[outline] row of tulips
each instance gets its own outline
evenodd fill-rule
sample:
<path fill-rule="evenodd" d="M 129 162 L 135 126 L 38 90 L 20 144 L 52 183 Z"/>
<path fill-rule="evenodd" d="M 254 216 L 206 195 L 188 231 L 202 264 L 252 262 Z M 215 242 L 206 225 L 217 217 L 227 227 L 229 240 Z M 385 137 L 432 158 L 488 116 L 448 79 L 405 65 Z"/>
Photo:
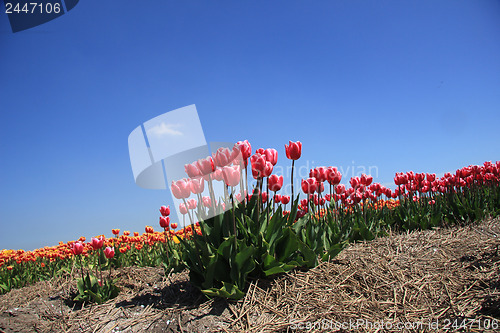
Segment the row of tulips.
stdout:
<path fill-rule="evenodd" d="M 167 271 L 189 269 L 191 282 L 207 295 L 234 298 L 243 297 L 249 279 L 270 276 L 297 268 L 313 268 L 319 260 L 330 260 L 350 242 L 372 239 L 393 230 L 425 229 L 445 224 L 465 223 L 500 214 L 500 162 L 466 167 L 439 178 L 434 174 L 412 173 L 396 173 L 394 180 L 396 186 L 394 190 L 373 182 L 373 178 L 366 174 L 349 179 L 348 186 L 341 184 L 342 175 L 335 166 L 310 169 L 309 178 L 300 180 L 300 188 L 306 198 L 295 195 L 293 177 L 295 162 L 301 158 L 302 146 L 301 142 L 290 142 L 285 147 L 285 155 L 292 163 L 291 196 L 280 194 L 284 181 L 283 176 L 272 173 L 279 157 L 275 149 L 257 149 L 253 154 L 249 141 L 240 141 L 232 149 L 220 148 L 213 155 L 185 165 L 186 178 L 171 183 L 171 189 L 175 198 L 181 201 L 179 210 L 192 223 L 180 231 L 174 232 L 178 225 L 170 222 L 170 207 L 162 206 L 160 210 L 159 225 L 164 231 L 156 232 L 148 225 L 144 234 L 123 232 L 113 228 L 113 238 L 97 237 L 86 243 L 84 239 L 30 252 L 4 250 L 0 252 L 0 289 L 4 292 L 16 287 L 68 271 L 75 265 L 80 268 L 82 277 L 78 280 L 79 300 L 100 302 L 116 294 L 113 281 L 102 279 L 102 270 L 127 265 L 163 265 Z M 216 181 L 223 182 L 224 194 L 217 196 L 213 186 Z M 247 168 L 257 184 L 249 189 Z"/>

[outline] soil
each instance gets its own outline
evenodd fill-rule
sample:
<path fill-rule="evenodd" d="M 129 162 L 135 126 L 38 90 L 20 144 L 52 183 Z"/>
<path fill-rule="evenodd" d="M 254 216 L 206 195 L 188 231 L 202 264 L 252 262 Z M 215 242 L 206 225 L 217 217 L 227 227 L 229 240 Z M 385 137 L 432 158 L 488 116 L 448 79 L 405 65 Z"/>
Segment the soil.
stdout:
<path fill-rule="evenodd" d="M 0 296 L 0 332 L 295 332 L 345 332 L 352 331 L 363 332 L 392 331 L 405 332 L 450 331 L 473 332 L 500 331 L 500 219 L 496 218 L 468 226 L 454 227 L 401 234 L 350 245 L 335 258 L 308 271 L 297 270 L 271 279 L 251 281 L 245 298 L 238 301 L 227 301 L 223 299 L 209 299 L 191 285 L 186 271 L 166 276 L 162 267 L 129 267 L 114 271 L 113 278 L 118 278 L 121 291 L 118 297 L 103 304 L 76 304 L 72 300 L 76 293 L 76 272 L 16 290 Z"/>

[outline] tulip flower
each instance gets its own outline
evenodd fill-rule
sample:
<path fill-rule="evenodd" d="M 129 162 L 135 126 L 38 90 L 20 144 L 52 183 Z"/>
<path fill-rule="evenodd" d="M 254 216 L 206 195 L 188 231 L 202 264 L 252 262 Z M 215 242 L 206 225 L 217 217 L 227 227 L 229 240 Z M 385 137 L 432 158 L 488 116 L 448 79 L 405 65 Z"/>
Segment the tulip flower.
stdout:
<path fill-rule="evenodd" d="M 148 233 L 152 233 L 150 234 L 154 233 L 154 231 L 153 227 L 149 226 L 146 226 L 145 228 L 145 232 Z"/>
<path fill-rule="evenodd" d="M 326 168 L 322 167 L 318 167 L 314 169 L 312 169 L 310 170 L 309 177 L 314 178 L 319 182 L 324 182 L 327 178 Z"/>
<path fill-rule="evenodd" d="M 231 157 L 232 153 L 232 151 L 227 148 L 219 148 L 216 152 L 216 153 L 212 155 L 213 163 L 214 161 L 215 166 L 220 167 L 228 166 L 232 161 Z"/>
<path fill-rule="evenodd" d="M 314 194 L 317 188 L 317 183 L 315 178 L 309 178 L 305 180 L 303 179 L 301 183 L 302 190 L 303 190 L 305 194 Z"/>
<path fill-rule="evenodd" d="M 250 159 L 252 167 L 252 174 L 255 179 L 263 178 L 266 170 L 266 162 L 267 162 L 264 156 L 258 153 L 256 153 L 250 157 Z"/>
<path fill-rule="evenodd" d="M 202 173 L 198 166 L 196 162 L 195 162 L 191 164 L 187 164 L 183 167 L 185 167 L 185 171 L 187 175 L 191 178 L 196 178 L 202 176 Z"/>
<path fill-rule="evenodd" d="M 252 151 L 250 143 L 249 144 L 248 140 L 243 140 L 245 141 L 238 141 L 235 145 L 235 147 L 239 149 L 241 153 L 243 159 L 245 163 L 245 168 L 247 164 L 247 160 L 251 155 L 251 151 Z"/>
<path fill-rule="evenodd" d="M 190 191 L 194 194 L 199 194 L 203 192 L 204 190 L 204 179 L 201 177 L 193 179 L 190 180 Z"/>
<path fill-rule="evenodd" d="M 273 164 L 271 162 L 267 161 L 266 160 L 266 164 L 264 172 L 263 177 L 269 177 L 271 174 L 273 170 Z"/>
<path fill-rule="evenodd" d="M 197 205 L 197 203 L 196 199 L 190 199 L 188 200 L 187 201 L 188 209 L 196 209 Z"/>
<path fill-rule="evenodd" d="M 365 174 L 362 174 L 361 176 L 360 183 L 365 186 L 367 186 L 371 184 L 373 180 L 373 177 Z"/>
<path fill-rule="evenodd" d="M 222 170 L 223 175 L 225 184 L 228 186 L 232 187 L 237 185 L 240 181 L 240 174 L 239 165 L 232 166 L 234 167 L 225 166 Z"/>
<path fill-rule="evenodd" d="M 72 248 L 73 249 L 71 249 L 74 255 L 79 255 L 83 253 L 84 248 L 82 243 L 78 241 L 74 243 L 73 242 Z"/>
<path fill-rule="evenodd" d="M 99 249 L 103 246 L 104 240 L 105 239 L 101 236 L 102 237 L 96 238 L 92 237 L 91 241 L 91 245 L 94 250 L 98 250 Z"/>
<path fill-rule="evenodd" d="M 112 233 L 115 235 L 118 235 L 120 233 L 120 229 L 112 229 Z"/>
<path fill-rule="evenodd" d="M 188 213 L 188 211 L 186 205 L 184 203 L 180 203 L 182 204 L 179 204 L 179 211 L 182 212 L 180 213 L 184 215 Z"/>
<path fill-rule="evenodd" d="M 283 184 L 283 176 L 278 176 L 275 174 L 274 174 L 270 176 L 268 180 L 269 182 L 269 190 L 276 192 L 280 190 L 282 188 Z"/>
<path fill-rule="evenodd" d="M 299 159 L 301 157 L 302 143 L 299 141 L 295 142 L 289 141 L 289 145 L 285 145 L 286 156 L 288 159 L 295 160 Z"/>
<path fill-rule="evenodd" d="M 285 195 L 281 196 L 281 203 L 285 205 L 289 203 L 290 199 L 290 196 L 286 196 Z"/>
<path fill-rule="evenodd" d="M 172 229 L 177 229 L 177 225 L 178 227 L 177 222 L 176 224 L 175 222 L 171 224 Z"/>
<path fill-rule="evenodd" d="M 264 151 L 264 155 L 265 155 L 267 161 L 271 163 L 273 166 L 276 165 L 278 156 L 277 150 L 269 148 Z"/>
<path fill-rule="evenodd" d="M 211 201 L 210 197 L 206 196 L 204 196 L 202 197 L 203 205 L 208 208 L 211 207 L 212 203 L 211 205 Z"/>
<path fill-rule="evenodd" d="M 160 222 L 159 220 L 160 227 L 164 228 L 165 229 L 169 227 L 170 219 L 170 217 L 162 217 L 164 216 L 160 217 Z"/>
<path fill-rule="evenodd" d="M 200 170 L 202 175 L 208 175 L 213 172 L 215 171 L 215 165 L 213 160 L 211 156 L 201 159 L 196 162 L 198 167 Z"/>
<path fill-rule="evenodd" d="M 346 189 L 345 190 L 345 185 L 343 184 L 338 184 L 340 185 L 336 186 L 335 191 L 336 193 L 340 195 L 340 194 L 344 193 Z"/>
<path fill-rule="evenodd" d="M 171 185 L 171 189 L 173 194 L 175 198 L 179 199 L 183 199 L 189 197 L 191 192 L 190 186 L 190 182 L 186 179 L 182 179 L 175 182 L 172 181 Z"/>
<path fill-rule="evenodd" d="M 106 247 L 104 251 L 104 254 L 106 258 L 110 259 L 114 257 L 115 253 L 115 251 L 113 247 Z"/>
<path fill-rule="evenodd" d="M 170 207 L 168 206 L 161 206 L 160 211 L 161 215 L 165 217 L 166 216 L 170 215 Z"/>
<path fill-rule="evenodd" d="M 213 175 L 213 179 L 218 180 L 216 181 L 221 181 L 223 180 L 223 176 L 222 169 L 216 169 L 212 175 Z"/>
<path fill-rule="evenodd" d="M 294 170 L 294 162 L 301 157 L 302 143 L 298 141 L 294 143 L 291 141 L 289 141 L 289 145 L 285 144 L 285 148 L 286 156 L 287 158 L 292 160 L 291 182 L 292 201 L 293 199 L 294 201 L 294 176 L 293 178 Z"/>

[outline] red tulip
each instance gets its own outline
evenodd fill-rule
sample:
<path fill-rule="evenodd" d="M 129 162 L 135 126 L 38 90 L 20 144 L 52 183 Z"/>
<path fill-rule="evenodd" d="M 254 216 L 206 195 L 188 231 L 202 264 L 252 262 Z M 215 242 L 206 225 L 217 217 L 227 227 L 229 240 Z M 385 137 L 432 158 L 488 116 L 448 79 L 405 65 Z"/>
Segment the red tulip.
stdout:
<path fill-rule="evenodd" d="M 309 178 L 305 180 L 303 178 L 301 184 L 303 190 L 305 194 L 312 194 L 316 191 L 317 187 L 317 183 L 315 178 Z"/>
<path fill-rule="evenodd" d="M 82 243 L 78 241 L 74 243 L 73 243 L 72 247 L 72 251 L 74 255 L 79 255 L 83 252 L 84 248 Z"/>
<path fill-rule="evenodd" d="M 345 186 L 344 184 L 340 184 L 335 187 L 335 192 L 340 195 L 341 194 L 345 192 Z"/>
<path fill-rule="evenodd" d="M 237 165 L 230 167 L 229 166 L 225 166 L 222 170 L 224 181 L 225 182 L 227 186 L 231 186 L 232 187 L 237 185 L 240 181 L 240 172 L 239 167 L 240 166 Z"/>
<path fill-rule="evenodd" d="M 285 195 L 281 196 L 281 203 L 285 205 L 289 203 L 290 201 L 290 196 L 283 196 Z"/>
<path fill-rule="evenodd" d="M 177 229 L 177 225 L 178 227 L 177 222 L 176 224 L 175 222 L 171 224 L 172 229 Z"/>
<path fill-rule="evenodd" d="M 299 159 L 301 157 L 302 143 L 299 141 L 295 142 L 289 141 L 289 145 L 285 145 L 286 156 L 288 159 L 295 160 Z"/>
<path fill-rule="evenodd" d="M 170 217 L 162 217 L 164 216 L 160 217 L 160 222 L 159 220 L 160 227 L 164 228 L 164 229 L 169 227 L 170 219 Z"/>
<path fill-rule="evenodd" d="M 160 212 L 162 216 L 166 216 L 170 215 L 170 207 L 168 206 L 161 206 L 160 211 Z"/>
<path fill-rule="evenodd" d="M 266 160 L 266 165 L 263 176 L 265 177 L 269 177 L 272 173 L 273 170 L 273 166 L 271 162 L 267 161 Z"/>
<path fill-rule="evenodd" d="M 104 251 L 104 254 L 106 258 L 110 259 L 114 257 L 115 253 L 114 247 L 106 247 Z"/>
<path fill-rule="evenodd" d="M 362 174 L 361 176 L 360 183 L 363 185 L 367 186 L 371 184 L 373 180 L 373 177 L 365 174 Z"/>
<path fill-rule="evenodd" d="M 325 170 L 326 175 L 326 179 L 331 185 L 335 185 L 339 184 L 342 178 L 342 174 L 338 171 L 336 167 L 330 167 Z"/>
<path fill-rule="evenodd" d="M 313 178 L 314 177 L 319 182 L 323 182 L 327 179 L 326 168 L 324 167 L 318 167 L 314 169 L 312 169 L 310 170 L 309 177 Z"/>
<path fill-rule="evenodd" d="M 266 156 L 266 160 L 272 164 L 273 166 L 276 165 L 278 156 L 277 150 L 270 148 L 264 151 L 264 155 Z"/>
<path fill-rule="evenodd" d="M 317 192 L 320 193 L 324 192 L 324 183 L 322 182 L 317 182 Z"/>
<path fill-rule="evenodd" d="M 182 179 L 171 183 L 171 189 L 173 194 L 177 199 L 181 199 L 188 198 L 190 195 L 191 190 L 190 188 L 190 184 L 189 180 L 185 179 Z"/>
<path fill-rule="evenodd" d="M 426 176 L 428 181 L 431 182 L 435 181 L 436 177 L 436 174 L 430 174 L 428 172 Z"/>
<path fill-rule="evenodd" d="M 101 237 L 97 238 L 92 237 L 91 241 L 91 245 L 94 250 L 98 250 L 99 249 L 103 246 L 104 239 L 101 235 Z"/>
<path fill-rule="evenodd" d="M 281 201 L 282 196 L 279 194 L 275 194 L 274 197 L 274 202 L 278 203 L 282 202 Z"/>
<path fill-rule="evenodd" d="M 263 178 L 266 170 L 266 160 L 264 156 L 258 153 L 256 153 L 250 157 L 250 159 L 252 167 L 252 174 L 255 179 Z"/>
<path fill-rule="evenodd" d="M 204 179 L 201 177 L 193 179 L 190 180 L 190 191 L 194 194 L 199 194 L 203 192 L 204 190 Z"/>
<path fill-rule="evenodd" d="M 356 189 L 360 182 L 360 181 L 359 177 L 352 177 L 350 180 L 350 184 L 353 189 Z"/>
<path fill-rule="evenodd" d="M 245 141 L 238 141 L 235 145 L 241 152 L 243 160 L 247 161 L 246 160 L 251 156 L 251 151 L 252 151 L 250 143 L 249 144 L 248 140 L 243 140 Z"/>
<path fill-rule="evenodd" d="M 275 174 L 274 174 L 270 176 L 268 180 L 269 182 L 269 190 L 273 191 L 274 192 L 278 191 L 282 188 L 283 184 L 283 176 L 278 176 Z"/>
<path fill-rule="evenodd" d="M 120 233 L 120 229 L 112 229 L 112 233 L 115 235 L 118 235 Z"/>
<path fill-rule="evenodd" d="M 267 197 L 268 199 L 267 192 L 262 192 L 261 194 L 262 202 L 265 203 L 267 202 Z"/>
<path fill-rule="evenodd" d="M 145 228 L 145 232 L 148 233 L 154 233 L 154 231 L 153 227 L 149 226 L 146 226 Z"/>

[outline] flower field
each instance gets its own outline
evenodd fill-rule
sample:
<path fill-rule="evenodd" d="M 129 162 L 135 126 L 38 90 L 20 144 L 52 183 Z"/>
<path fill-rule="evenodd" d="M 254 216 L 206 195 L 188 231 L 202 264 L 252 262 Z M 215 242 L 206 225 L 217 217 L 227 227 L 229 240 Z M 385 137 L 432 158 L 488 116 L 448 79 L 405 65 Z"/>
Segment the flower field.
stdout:
<path fill-rule="evenodd" d="M 302 153 L 302 143 L 290 141 L 283 151 L 292 164 L 291 195 L 280 194 L 285 178 L 272 172 L 279 156 L 275 149 L 258 149 L 253 152 L 249 141 L 239 141 L 232 149 L 220 148 L 213 155 L 185 165 L 186 177 L 171 183 L 171 188 L 187 226 L 179 231 L 176 223 L 170 223 L 170 207 L 162 206 L 159 211 L 158 231 L 147 225 L 143 234 L 115 229 L 111 230 L 111 236 L 99 235 L 88 240 L 84 238 L 32 251 L 14 250 L 0 250 L 0 294 L 28 285 L 74 271 L 79 276 L 75 282 L 78 292 L 73 301 L 102 303 L 117 296 L 120 291 L 112 272 L 122 267 L 163 267 L 166 273 L 188 270 L 190 282 L 207 296 L 234 299 L 244 298 L 251 280 L 270 277 L 298 269 L 311 269 L 334 258 L 350 243 L 373 239 L 395 232 L 431 229 L 437 227 L 469 224 L 485 218 L 498 216 L 500 212 L 500 162 L 463 167 L 455 172 L 438 177 L 434 174 L 408 172 L 395 174 L 393 190 L 373 182 L 372 176 L 363 174 L 345 181 L 349 185 L 341 184 L 343 175 L 334 167 L 318 167 L 311 170 L 307 179 L 300 179 L 300 188 L 294 188 L 293 170 Z M 223 184 L 224 194 L 214 190 L 216 181 Z M 253 188 L 249 187 L 249 176 L 257 182 Z"/>

